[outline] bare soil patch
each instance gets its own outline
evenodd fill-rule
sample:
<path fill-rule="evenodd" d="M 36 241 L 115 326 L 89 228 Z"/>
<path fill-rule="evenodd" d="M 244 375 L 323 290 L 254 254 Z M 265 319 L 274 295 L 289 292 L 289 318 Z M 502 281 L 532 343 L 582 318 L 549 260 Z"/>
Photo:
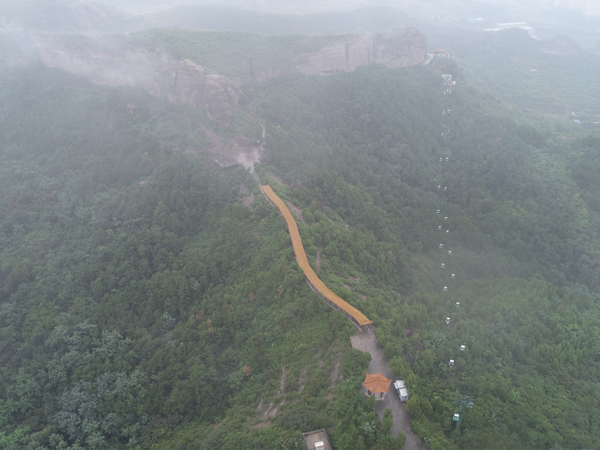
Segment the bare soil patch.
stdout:
<path fill-rule="evenodd" d="M 274 404 L 273 402 L 270 402 L 267 408 L 263 413 L 261 416 L 261 418 L 264 422 L 265 421 L 268 419 L 270 410 L 273 408 Z"/>
<path fill-rule="evenodd" d="M 268 417 L 271 418 L 275 417 L 278 412 L 279 408 L 286 403 L 284 398 L 283 401 L 268 414 Z"/>
<path fill-rule="evenodd" d="M 273 180 L 279 184 L 283 185 L 285 184 L 281 178 L 269 172 L 268 174 Z"/>
<path fill-rule="evenodd" d="M 254 141 L 245 136 L 241 135 L 229 139 L 223 138 L 208 128 L 200 122 L 197 122 L 213 143 L 214 147 L 207 150 L 217 157 L 222 164 L 231 165 L 235 165 L 236 162 L 253 172 L 254 168 L 254 163 L 259 161 L 263 149 L 261 144 L 255 144 Z M 189 147 L 193 153 L 196 149 Z M 187 149 L 184 153 L 188 152 Z"/>
<path fill-rule="evenodd" d="M 302 210 L 300 209 L 296 206 L 290 201 L 286 201 L 286 202 L 288 206 L 295 214 L 300 221 L 306 225 L 306 223 L 303 218 L 302 214 Z"/>
<path fill-rule="evenodd" d="M 244 197 L 242 201 L 244 205 L 250 209 L 250 210 L 254 210 L 253 209 L 251 205 L 253 203 L 254 199 L 254 194 L 250 194 L 249 196 Z"/>
<path fill-rule="evenodd" d="M 331 387 L 334 387 L 336 383 L 340 376 L 340 372 L 339 368 L 341 361 L 341 355 L 340 355 L 334 360 L 332 372 L 330 373 Z"/>

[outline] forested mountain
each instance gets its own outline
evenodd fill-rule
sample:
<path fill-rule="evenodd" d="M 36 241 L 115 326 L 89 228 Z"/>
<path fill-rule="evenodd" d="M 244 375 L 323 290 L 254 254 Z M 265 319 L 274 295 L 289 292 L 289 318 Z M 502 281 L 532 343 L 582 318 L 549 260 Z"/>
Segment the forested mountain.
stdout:
<path fill-rule="evenodd" d="M 303 282 L 300 270 L 294 264 L 289 238 L 274 210 L 259 195 L 255 180 L 243 170 L 223 174 L 207 154 L 186 155 L 180 150 L 196 140 L 195 111 L 154 101 L 142 92 L 99 88 L 86 81 L 35 65 L 2 70 L 2 231 L 1 353 L 0 447 L 5 448 L 146 448 L 163 443 L 165 449 L 177 446 L 167 439 L 175 433 L 181 449 L 190 441 L 211 448 L 298 448 L 302 440 L 299 431 L 353 418 L 325 398 L 338 390 L 339 381 L 323 371 L 342 359 L 341 372 L 346 379 L 337 397 L 361 418 L 377 421 L 357 389 L 366 359 L 350 351 L 348 337 L 354 327 L 322 303 Z M 278 408 L 268 418 L 269 428 L 255 430 L 256 405 L 280 400 L 284 390 L 290 406 L 273 420 Z M 126 106 L 133 100 L 144 106 L 131 115 Z M 289 376 L 283 390 L 280 385 L 282 367 Z M 252 209 L 244 206 L 240 200 L 255 197 Z M 374 428 L 373 441 L 385 435 Z"/>
<path fill-rule="evenodd" d="M 536 28 L 534 33 L 545 33 L 544 40 L 534 39 L 523 30 L 517 29 L 509 29 L 498 32 L 435 28 L 427 29 L 428 42 L 435 48 L 441 47 L 458 58 L 470 81 L 496 97 L 524 108 L 547 114 L 559 115 L 583 122 L 598 122 L 600 118 L 600 111 L 598 104 L 600 93 L 595 82 L 595 74 L 600 66 L 600 57 L 589 48 L 583 48 L 569 36 L 557 35 L 555 29 Z M 560 45 L 565 39 L 568 45 Z"/>
<path fill-rule="evenodd" d="M 105 88 L 34 61 L 1 66 L 0 85 L 0 449 L 52 449 L 82 448 L 277 449 L 304 448 L 300 432 L 326 427 L 337 449 L 402 448 L 404 435 L 393 440 L 389 415 L 380 424 L 372 404 L 359 390 L 370 357 L 350 348 L 349 336 L 357 330 L 309 289 L 297 264 L 283 220 L 260 194 L 256 178 L 244 169 L 222 170 L 207 151 L 216 139 L 236 138 L 252 120 L 265 125 L 265 149 L 255 174 L 294 207 L 308 259 L 326 285 L 373 320 L 378 339 L 397 377 L 406 380 L 413 429 L 430 449 L 600 449 L 599 228 L 600 136 L 595 128 L 572 128 L 564 120 L 542 117 L 501 101 L 477 87 L 449 57 L 421 66 L 390 69 L 380 65 L 357 68 L 354 72 L 310 77 L 293 73 L 242 86 L 244 98 L 227 129 L 212 123 L 206 111 L 152 97 L 140 88 Z M 454 431 L 455 398 L 458 393 L 474 397 L 459 431 Z M 441 72 L 452 72 L 456 86 L 442 86 Z"/>
<path fill-rule="evenodd" d="M 588 176 L 597 176 L 597 138 L 566 137 L 552 127 L 496 101 L 473 87 L 443 88 L 434 70 L 416 67 L 395 71 L 372 67 L 344 77 L 294 80 L 269 87 L 256 103 L 271 124 L 267 157 L 263 161 L 296 188 L 289 192 L 294 202 L 314 214 L 316 224 L 307 228 L 305 241 L 323 249 L 321 255 L 339 265 L 356 267 L 361 283 L 355 286 L 356 292 L 368 293 L 364 284 L 371 284 L 382 293 L 369 295 L 375 302 L 355 300 L 378 327 L 378 339 L 398 376 L 409 381 L 413 396 L 407 405 L 413 415 L 413 427 L 422 436 L 438 437 L 431 448 L 444 448 L 441 435 L 453 429 L 454 391 L 475 396 L 477 405 L 465 415 L 461 436 L 451 435 L 458 448 L 595 448 L 598 399 L 598 347 L 592 337 L 597 333 L 598 210 Z M 357 236 L 340 245 L 319 231 L 321 212 L 328 208 L 354 229 L 366 232 L 391 249 L 396 268 L 383 280 L 381 268 L 370 273 L 370 264 L 362 260 L 361 241 Z M 452 250 L 451 257 L 437 247 L 442 238 Z M 449 189 L 440 202 L 436 187 L 440 184 Z M 452 316 L 453 327 L 441 328 L 445 316 Z M 440 223 L 451 232 L 446 239 L 437 229 Z M 435 211 L 441 206 L 449 221 L 444 221 Z M 448 368 L 450 358 L 456 358 L 456 367 Z M 451 294 L 443 293 L 443 285 L 449 285 Z"/>

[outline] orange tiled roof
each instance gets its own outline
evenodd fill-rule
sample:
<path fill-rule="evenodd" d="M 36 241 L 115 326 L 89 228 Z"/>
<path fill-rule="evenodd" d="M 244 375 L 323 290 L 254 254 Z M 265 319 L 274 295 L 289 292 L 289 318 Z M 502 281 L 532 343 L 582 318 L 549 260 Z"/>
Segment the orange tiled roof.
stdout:
<path fill-rule="evenodd" d="M 367 374 L 365 381 L 361 384 L 373 393 L 378 393 L 387 392 L 390 385 L 392 381 L 383 376 L 381 372 L 377 374 Z"/>

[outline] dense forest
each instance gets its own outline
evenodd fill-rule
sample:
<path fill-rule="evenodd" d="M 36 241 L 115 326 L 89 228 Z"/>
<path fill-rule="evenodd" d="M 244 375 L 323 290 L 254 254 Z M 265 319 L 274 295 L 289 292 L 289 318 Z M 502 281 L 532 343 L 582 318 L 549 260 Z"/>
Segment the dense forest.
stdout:
<path fill-rule="evenodd" d="M 398 377 L 407 380 L 412 396 L 407 405 L 413 417 L 413 428 L 421 436 L 434 436 L 430 448 L 596 448 L 598 441 L 599 371 L 598 346 L 594 337 L 598 332 L 598 207 L 594 186 L 598 181 L 598 138 L 591 135 L 565 135 L 561 122 L 539 119 L 500 102 L 464 82 L 452 89 L 444 88 L 435 69 L 411 68 L 396 70 L 374 67 L 337 77 L 274 81 L 260 96 L 259 111 L 271 124 L 264 166 L 280 174 L 293 187 L 287 194 L 305 213 L 305 246 L 322 248 L 320 276 L 334 280 L 350 276 L 360 279 L 347 294 L 376 323 L 378 338 Z M 460 433 L 453 432 L 454 393 L 473 395 L 476 404 L 465 416 Z M 439 207 L 447 217 L 445 242 L 452 251 L 451 257 L 439 250 Z M 379 244 L 382 267 L 365 257 L 368 236 Z M 350 225 L 333 239 L 325 213 Z M 442 329 L 445 316 L 452 316 L 452 325 Z M 460 75 L 458 67 L 438 67 Z M 439 184 L 448 188 L 441 196 L 436 192 Z M 447 367 L 450 358 L 457 360 L 454 368 Z M 368 296 L 369 301 L 361 300 L 356 293 Z"/>
<path fill-rule="evenodd" d="M 258 194 L 251 209 L 242 204 L 241 198 L 259 193 L 254 178 L 242 170 L 223 174 L 207 155 L 184 155 L 179 148 L 196 139 L 189 123 L 196 112 L 163 104 L 140 92 L 99 88 L 85 81 L 37 66 L 5 69 L 2 74 L 2 244 L 0 332 L 1 352 L 0 448 L 147 448 L 164 442 L 164 448 L 188 448 L 186 442 L 204 441 L 200 448 L 301 448 L 301 431 L 346 422 L 379 423 L 357 387 L 369 359 L 350 349 L 348 337 L 353 331 L 351 324 L 323 304 L 303 282 L 301 272 L 294 264 L 289 238 L 276 213 Z M 254 428 L 256 404 L 278 400 L 282 367 L 289 373 L 284 389 L 290 406 L 268 428 Z M 390 438 L 390 428 L 372 426 L 364 438 L 369 444 Z M 331 367 L 337 357 L 345 382 L 332 381 L 322 366 Z M 133 98 L 141 105 L 139 114 L 127 114 L 126 105 Z M 177 430 L 177 446 L 167 439 Z M 334 393 L 339 401 L 328 402 L 327 393 Z M 216 430 L 210 424 L 222 423 Z"/>
<path fill-rule="evenodd" d="M 371 400 L 358 391 L 371 355 L 350 349 L 349 335 L 357 332 L 350 322 L 324 304 L 302 279 L 283 220 L 259 193 L 256 177 L 241 168 L 223 172 L 205 151 L 209 140 L 196 122 L 209 123 L 206 113 L 155 99 L 140 90 L 102 87 L 34 63 L 2 67 L 0 74 L 0 172 L 0 449 L 154 448 L 203 449 L 304 449 L 301 432 L 326 427 L 337 449 L 403 448 L 404 436 L 392 437 L 390 411 L 380 423 Z M 310 263 L 326 285 L 373 320 L 378 339 L 397 377 L 407 381 L 413 429 L 430 449 L 600 449 L 599 226 L 600 138 L 594 128 L 571 129 L 561 119 L 543 118 L 501 101 L 474 86 L 451 60 L 395 70 L 376 65 L 326 77 L 288 75 L 244 87 L 243 111 L 235 111 L 232 128 L 243 113 L 259 118 L 266 126 L 265 150 L 256 175 L 297 208 L 300 231 Z M 455 398 L 458 393 L 474 397 L 459 431 L 454 431 Z M 191 44 L 174 33 L 142 35 L 171 39 L 173 50 Z M 452 72 L 457 86 L 443 87 L 440 72 Z M 133 115 L 126 110 L 132 100 L 139 106 Z"/>

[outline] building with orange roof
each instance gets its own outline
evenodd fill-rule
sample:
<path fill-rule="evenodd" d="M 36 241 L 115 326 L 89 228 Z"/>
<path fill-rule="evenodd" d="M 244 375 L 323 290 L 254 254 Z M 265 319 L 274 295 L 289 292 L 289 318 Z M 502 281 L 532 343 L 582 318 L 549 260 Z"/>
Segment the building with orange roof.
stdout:
<path fill-rule="evenodd" d="M 367 396 L 371 395 L 375 396 L 376 400 L 383 400 L 389 389 L 389 387 L 393 380 L 388 379 L 380 372 L 377 374 L 367 374 L 365 381 L 361 384 L 365 387 Z"/>

